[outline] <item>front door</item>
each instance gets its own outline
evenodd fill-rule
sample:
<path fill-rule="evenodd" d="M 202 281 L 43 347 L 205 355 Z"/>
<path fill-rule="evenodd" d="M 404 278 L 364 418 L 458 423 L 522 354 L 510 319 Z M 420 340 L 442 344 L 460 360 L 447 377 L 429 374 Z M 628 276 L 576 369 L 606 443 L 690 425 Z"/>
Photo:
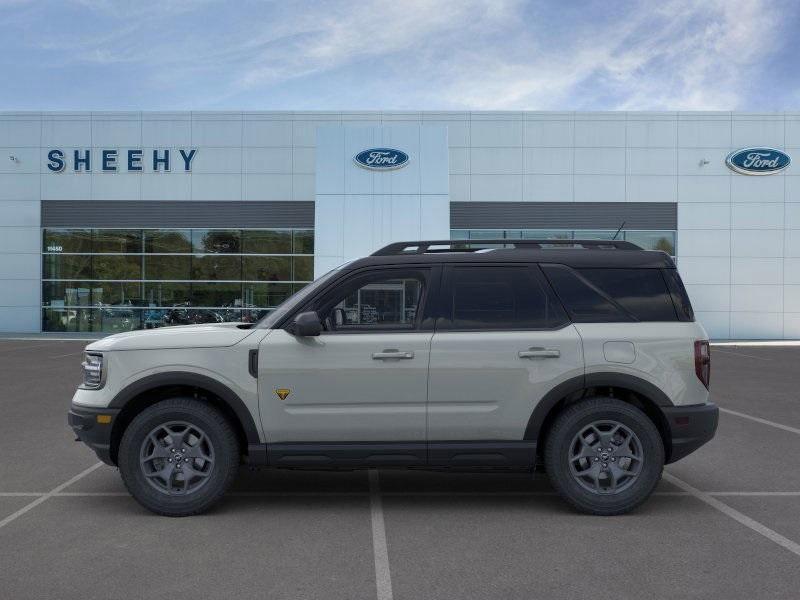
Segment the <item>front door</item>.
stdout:
<path fill-rule="evenodd" d="M 460 451 L 475 457 L 491 455 L 492 451 L 487 444 L 482 453 L 479 446 L 465 446 L 460 449 L 453 441 L 513 442 L 497 444 L 497 460 L 502 463 L 502 454 L 522 441 L 528 421 L 537 402 L 556 385 L 584 373 L 581 338 L 547 284 L 537 266 L 517 265 L 453 265 L 446 270 L 442 288 L 450 291 L 442 296 L 442 311 L 432 343 L 429 382 L 428 438 L 431 444 L 431 462 L 452 460 L 453 454 Z M 438 456 L 437 447 L 450 454 L 450 458 Z M 513 451 L 508 451 L 509 462 L 514 462 Z M 523 461 L 531 457 L 523 452 Z"/>
<path fill-rule="evenodd" d="M 322 297 L 314 300 L 301 310 L 316 310 L 323 324 L 323 333 L 317 337 L 297 337 L 282 329 L 272 330 L 260 344 L 258 370 L 261 419 L 269 442 L 275 444 L 361 443 L 363 447 L 396 442 L 420 442 L 418 458 L 424 461 L 428 367 L 432 329 L 430 319 L 423 319 L 436 269 L 430 267 L 367 269 L 350 275 Z M 319 450 L 321 462 L 336 453 L 330 448 Z"/>

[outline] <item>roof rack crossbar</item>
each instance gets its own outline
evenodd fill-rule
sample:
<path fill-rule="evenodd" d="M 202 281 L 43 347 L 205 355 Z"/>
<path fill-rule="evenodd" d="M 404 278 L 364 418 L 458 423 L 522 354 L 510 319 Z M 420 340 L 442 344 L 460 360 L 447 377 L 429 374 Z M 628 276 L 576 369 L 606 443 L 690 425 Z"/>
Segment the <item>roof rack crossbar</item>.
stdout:
<path fill-rule="evenodd" d="M 556 246 L 622 250 L 641 250 L 641 248 L 630 242 L 615 240 L 552 239 L 483 239 L 481 240 L 435 240 L 398 242 L 390 244 L 374 252 L 371 256 L 379 256 L 421 254 L 437 252 L 472 252 L 487 249 L 493 245 L 511 246 L 516 249 L 527 248 L 546 248 Z M 444 248 L 433 248 L 440 245 Z"/>

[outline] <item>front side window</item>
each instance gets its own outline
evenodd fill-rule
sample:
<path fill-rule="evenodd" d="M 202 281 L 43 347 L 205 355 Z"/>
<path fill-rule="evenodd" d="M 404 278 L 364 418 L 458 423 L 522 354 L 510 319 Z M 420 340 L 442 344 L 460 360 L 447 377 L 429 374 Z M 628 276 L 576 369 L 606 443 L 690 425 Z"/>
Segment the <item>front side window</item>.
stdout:
<path fill-rule="evenodd" d="M 562 308 L 549 290 L 542 283 L 537 273 L 527 266 L 514 267 L 496 266 L 453 267 L 449 274 L 447 287 L 449 294 L 442 325 L 444 329 L 459 330 L 512 330 L 553 329 L 561 326 L 568 321 Z"/>
<path fill-rule="evenodd" d="M 336 289 L 320 309 L 320 315 L 326 330 L 333 332 L 362 331 L 400 331 L 416 329 L 420 318 L 420 310 L 425 289 L 426 278 L 424 272 L 404 271 L 395 273 L 383 271 L 353 278 Z"/>

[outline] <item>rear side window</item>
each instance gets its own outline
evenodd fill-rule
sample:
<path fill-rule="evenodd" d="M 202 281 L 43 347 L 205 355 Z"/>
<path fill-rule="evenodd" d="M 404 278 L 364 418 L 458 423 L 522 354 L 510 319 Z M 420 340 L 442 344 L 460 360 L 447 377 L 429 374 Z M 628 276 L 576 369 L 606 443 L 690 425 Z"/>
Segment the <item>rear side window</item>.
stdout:
<path fill-rule="evenodd" d="M 453 330 L 505 330 L 550 329 L 559 327 L 567 323 L 567 317 L 557 300 L 540 279 L 540 275 L 529 267 L 479 266 L 453 267 L 448 275 L 450 293 L 446 296 L 443 328 Z"/>
<path fill-rule="evenodd" d="M 603 291 L 592 284 L 572 269 L 563 265 L 541 265 L 543 270 L 570 316 L 573 322 L 615 322 L 634 321 L 633 317 Z"/>
<path fill-rule="evenodd" d="M 660 269 L 639 269 L 593 268 L 591 269 L 580 269 L 579 273 L 591 283 L 604 292 L 640 321 L 675 321 L 677 318 L 671 296 Z"/>
<path fill-rule="evenodd" d="M 579 322 L 656 321 L 678 321 L 670 290 L 660 269 L 588 268 L 574 270 L 562 265 L 550 265 L 542 267 L 574 321 Z"/>

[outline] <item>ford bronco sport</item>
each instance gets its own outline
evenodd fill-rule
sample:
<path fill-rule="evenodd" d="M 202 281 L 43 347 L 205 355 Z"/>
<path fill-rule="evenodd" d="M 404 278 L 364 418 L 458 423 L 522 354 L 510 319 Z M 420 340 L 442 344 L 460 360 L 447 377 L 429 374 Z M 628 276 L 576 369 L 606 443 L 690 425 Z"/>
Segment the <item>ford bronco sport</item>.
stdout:
<path fill-rule="evenodd" d="M 190 325 L 116 334 L 87 345 L 83 365 L 84 381 L 73 397 L 68 423 L 105 463 L 118 466 L 127 489 L 142 505 L 161 515 L 182 516 L 203 512 L 222 497 L 235 478 L 240 463 L 277 468 L 338 469 L 406 467 L 441 470 L 545 470 L 557 492 L 578 511 L 606 515 L 628 512 L 646 500 L 659 482 L 664 464 L 681 459 L 714 437 L 719 411 L 709 400 L 710 355 L 706 332 L 697 321 L 671 257 L 619 241 L 490 240 L 398 242 L 327 273 L 295 294 L 256 324 L 226 323 Z"/>

